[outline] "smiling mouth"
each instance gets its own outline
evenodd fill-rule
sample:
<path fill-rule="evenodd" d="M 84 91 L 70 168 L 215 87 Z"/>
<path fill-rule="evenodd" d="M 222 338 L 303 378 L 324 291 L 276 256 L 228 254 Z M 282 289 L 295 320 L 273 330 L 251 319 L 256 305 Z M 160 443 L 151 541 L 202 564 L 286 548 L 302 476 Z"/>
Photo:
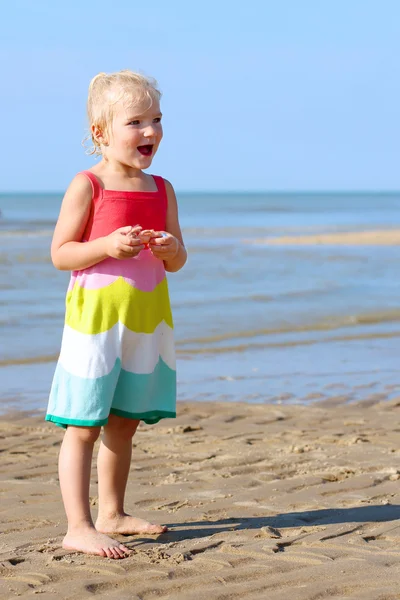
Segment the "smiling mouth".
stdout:
<path fill-rule="evenodd" d="M 153 151 L 153 145 L 151 144 L 147 144 L 149 145 L 142 145 L 137 147 L 138 150 L 142 155 L 147 156 L 151 156 L 151 155 Z"/>

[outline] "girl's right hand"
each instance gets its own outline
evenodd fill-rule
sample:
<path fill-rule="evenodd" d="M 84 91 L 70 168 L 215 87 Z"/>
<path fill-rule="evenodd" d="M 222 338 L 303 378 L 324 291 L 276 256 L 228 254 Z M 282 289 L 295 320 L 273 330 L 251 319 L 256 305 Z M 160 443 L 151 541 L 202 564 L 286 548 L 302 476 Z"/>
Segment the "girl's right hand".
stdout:
<path fill-rule="evenodd" d="M 133 227 L 131 226 L 126 226 L 116 230 L 107 236 L 105 238 L 106 251 L 109 256 L 118 259 L 125 259 L 137 256 L 144 248 L 144 246 L 140 239 L 137 235 L 141 232 L 142 227 L 138 226 Z"/>

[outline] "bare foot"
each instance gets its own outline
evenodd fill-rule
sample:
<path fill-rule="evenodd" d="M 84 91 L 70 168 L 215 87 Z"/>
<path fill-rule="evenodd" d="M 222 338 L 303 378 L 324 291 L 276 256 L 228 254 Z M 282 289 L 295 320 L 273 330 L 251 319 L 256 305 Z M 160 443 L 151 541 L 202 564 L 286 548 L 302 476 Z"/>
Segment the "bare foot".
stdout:
<path fill-rule="evenodd" d="M 87 528 L 76 530 L 72 532 L 68 532 L 63 541 L 62 545 L 64 549 L 73 550 L 88 554 L 92 554 L 115 559 L 125 558 L 127 554 L 131 554 L 131 550 L 119 542 L 99 532 L 94 528 Z"/>
<path fill-rule="evenodd" d="M 114 517 L 98 517 L 95 527 L 99 532 L 106 533 L 131 534 L 158 534 L 165 533 L 169 529 L 165 526 L 154 524 L 142 519 L 133 517 L 126 514 L 122 514 Z"/>

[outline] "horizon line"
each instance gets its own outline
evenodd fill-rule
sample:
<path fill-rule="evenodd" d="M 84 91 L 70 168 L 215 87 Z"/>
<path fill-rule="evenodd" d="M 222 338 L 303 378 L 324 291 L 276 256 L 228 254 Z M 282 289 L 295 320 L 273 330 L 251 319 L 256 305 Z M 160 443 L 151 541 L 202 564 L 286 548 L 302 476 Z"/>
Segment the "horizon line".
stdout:
<path fill-rule="evenodd" d="M 400 189 L 364 189 L 360 188 L 348 189 L 294 189 L 263 189 L 256 190 L 242 189 L 238 190 L 222 189 L 218 190 L 214 189 L 192 190 L 175 190 L 175 194 L 231 194 L 235 195 L 244 194 L 276 194 L 280 195 L 289 194 L 369 194 L 400 194 Z M 0 196 L 9 194 L 22 195 L 26 194 L 37 195 L 45 194 L 46 195 L 64 195 L 66 190 L 62 191 L 52 190 L 0 190 Z"/>

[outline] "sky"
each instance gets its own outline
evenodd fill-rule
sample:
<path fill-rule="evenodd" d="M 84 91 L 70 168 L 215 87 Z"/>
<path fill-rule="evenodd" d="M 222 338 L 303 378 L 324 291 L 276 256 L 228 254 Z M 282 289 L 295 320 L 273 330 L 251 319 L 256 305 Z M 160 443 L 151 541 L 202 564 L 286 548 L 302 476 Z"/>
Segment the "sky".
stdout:
<path fill-rule="evenodd" d="M 129 68 L 156 78 L 162 91 L 164 138 L 150 170 L 169 179 L 177 191 L 400 190 L 400 2 L 396 0 L 204 0 L 101 1 L 0 0 L 0 43 L 2 143 L 0 147 L 0 191 L 63 191 L 76 173 L 93 165 L 95 160 L 85 155 L 81 143 L 87 127 L 85 109 L 89 80 L 100 71 L 111 72 Z"/>

